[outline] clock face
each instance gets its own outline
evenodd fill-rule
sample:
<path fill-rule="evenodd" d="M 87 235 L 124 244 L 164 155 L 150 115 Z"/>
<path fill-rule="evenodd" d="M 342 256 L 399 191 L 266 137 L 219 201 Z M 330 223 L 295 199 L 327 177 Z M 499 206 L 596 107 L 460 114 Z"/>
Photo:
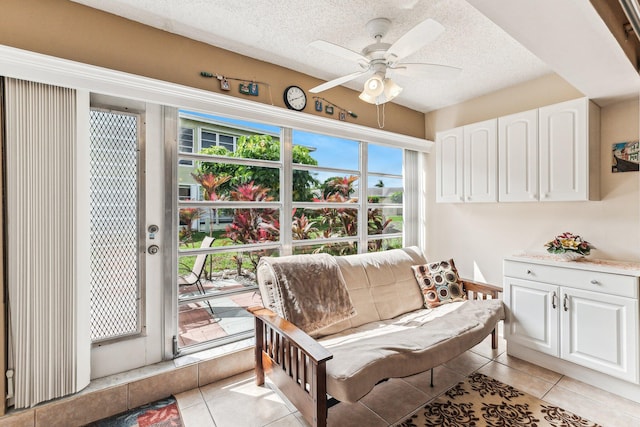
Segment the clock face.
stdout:
<path fill-rule="evenodd" d="M 284 101 L 287 108 L 299 111 L 303 110 L 306 106 L 307 101 L 305 92 L 301 88 L 297 86 L 290 86 L 285 89 L 284 94 Z"/>

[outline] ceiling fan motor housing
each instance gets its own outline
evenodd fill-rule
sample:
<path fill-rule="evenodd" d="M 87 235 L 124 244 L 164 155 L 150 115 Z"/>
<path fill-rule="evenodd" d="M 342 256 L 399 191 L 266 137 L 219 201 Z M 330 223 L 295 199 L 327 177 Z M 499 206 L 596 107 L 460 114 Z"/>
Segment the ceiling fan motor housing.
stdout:
<path fill-rule="evenodd" d="M 384 37 L 390 28 L 391 22 L 388 18 L 376 18 L 371 20 L 366 24 L 366 28 L 370 35 L 374 38 L 378 40 Z"/>

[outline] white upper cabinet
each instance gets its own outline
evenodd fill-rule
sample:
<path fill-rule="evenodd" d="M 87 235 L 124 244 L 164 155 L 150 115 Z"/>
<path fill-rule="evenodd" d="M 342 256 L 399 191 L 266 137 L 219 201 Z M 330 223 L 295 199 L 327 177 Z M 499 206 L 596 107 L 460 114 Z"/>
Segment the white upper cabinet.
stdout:
<path fill-rule="evenodd" d="M 489 120 L 464 126 L 464 174 L 464 192 L 465 202 L 497 202 L 497 119 Z"/>
<path fill-rule="evenodd" d="M 436 201 L 447 203 L 476 202 L 497 202 L 497 120 L 493 119 L 437 133 L 436 141 Z"/>
<path fill-rule="evenodd" d="M 539 196 L 538 127 L 538 109 L 498 118 L 498 145 L 499 157 L 498 161 L 499 169 L 499 201 L 504 202 L 537 201 Z"/>
<path fill-rule="evenodd" d="M 576 201 L 599 200 L 600 156 L 600 124 L 599 107 L 585 98 L 573 100 L 477 123 L 441 132 L 436 135 L 436 170 L 437 202 L 489 202 Z"/>
<path fill-rule="evenodd" d="M 598 166 L 599 158 L 599 111 L 586 97 L 545 107 L 539 109 L 540 194 L 540 201 L 568 201 L 598 199 L 599 194 L 599 170 Z"/>
<path fill-rule="evenodd" d="M 464 162 L 463 149 L 464 144 L 463 139 L 463 128 L 459 127 L 446 131 L 438 133 L 436 139 L 436 202 L 459 203 L 464 201 L 463 162 Z"/>

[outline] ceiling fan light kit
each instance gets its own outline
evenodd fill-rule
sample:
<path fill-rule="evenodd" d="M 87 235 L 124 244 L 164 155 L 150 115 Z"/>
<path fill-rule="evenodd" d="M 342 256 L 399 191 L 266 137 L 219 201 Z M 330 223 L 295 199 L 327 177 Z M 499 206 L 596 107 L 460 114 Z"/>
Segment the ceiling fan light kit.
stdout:
<path fill-rule="evenodd" d="M 358 96 L 361 100 L 372 104 L 379 105 L 390 101 L 396 97 L 402 92 L 403 88 L 398 85 L 389 78 L 382 79 L 378 78 L 371 84 L 369 83 L 378 75 L 375 75 L 365 83 L 364 91 Z"/>
<path fill-rule="evenodd" d="M 383 92 L 387 99 L 388 102 L 400 94 L 403 90 L 403 88 L 398 85 L 389 78 L 388 78 L 384 80 L 384 92 Z"/>
<path fill-rule="evenodd" d="M 363 101 L 378 105 L 391 101 L 402 92 L 402 88 L 390 79 L 389 74 L 395 71 L 401 74 L 430 78 L 453 78 L 462 70 L 458 68 L 444 65 L 420 63 L 403 63 L 399 61 L 412 54 L 428 43 L 434 40 L 444 31 L 444 26 L 432 19 L 427 19 L 415 26 L 392 44 L 385 43 L 381 41 L 386 34 L 391 24 L 390 20 L 386 18 L 376 18 L 366 23 L 366 28 L 370 35 L 375 39 L 375 43 L 368 45 L 359 53 L 338 45 L 322 40 L 313 41 L 310 45 L 325 52 L 357 63 L 364 70 L 358 71 L 329 81 L 308 90 L 312 93 L 318 93 L 329 89 L 373 72 L 373 75 L 365 81 L 363 92 L 358 96 Z"/>
<path fill-rule="evenodd" d="M 377 74 L 376 73 L 365 82 L 364 89 L 365 93 L 370 96 L 375 97 L 381 94 L 384 90 L 383 77 Z"/>
<path fill-rule="evenodd" d="M 359 99 L 368 103 L 375 104 L 376 104 L 376 98 L 369 95 L 365 92 L 364 91 L 359 95 Z"/>

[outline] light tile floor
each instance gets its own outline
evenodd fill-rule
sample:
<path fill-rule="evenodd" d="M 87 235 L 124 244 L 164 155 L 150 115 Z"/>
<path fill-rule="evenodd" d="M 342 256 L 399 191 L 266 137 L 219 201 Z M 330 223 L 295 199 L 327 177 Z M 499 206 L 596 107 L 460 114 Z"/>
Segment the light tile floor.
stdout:
<path fill-rule="evenodd" d="M 380 384 L 359 402 L 353 404 L 339 403 L 329 409 L 328 425 L 342 427 L 359 426 L 375 427 L 392 425 L 403 420 L 410 414 L 473 372 L 478 371 L 535 396 L 607 427 L 623 427 L 640 426 L 640 404 L 620 397 L 543 368 L 509 356 L 505 352 L 505 342 L 501 339 L 498 349 L 492 350 L 489 338 L 467 352 L 434 370 L 435 388 L 429 387 L 429 372 L 402 379 L 392 379 Z M 308 425 L 292 405 L 269 386 L 259 387 L 255 385 L 253 372 L 247 372 L 228 379 L 176 395 L 185 427 L 299 427 Z"/>

